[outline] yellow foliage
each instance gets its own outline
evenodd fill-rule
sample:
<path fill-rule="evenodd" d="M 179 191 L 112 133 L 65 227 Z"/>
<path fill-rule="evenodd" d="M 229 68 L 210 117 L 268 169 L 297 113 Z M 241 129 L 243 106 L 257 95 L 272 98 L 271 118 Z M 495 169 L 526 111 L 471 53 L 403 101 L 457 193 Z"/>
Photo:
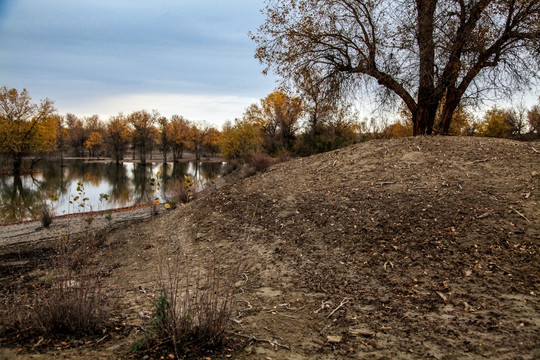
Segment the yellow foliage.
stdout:
<path fill-rule="evenodd" d="M 90 149 L 97 148 L 103 144 L 103 140 L 102 136 L 99 132 L 95 131 L 90 134 L 90 138 L 86 140 L 84 144 L 87 149 Z"/>
<path fill-rule="evenodd" d="M 224 127 L 219 145 L 220 149 L 223 156 L 230 159 L 239 158 L 245 158 L 258 151 L 261 145 L 262 141 L 260 134 L 259 126 L 248 121 L 236 119 L 234 125 L 229 124 Z"/>
<path fill-rule="evenodd" d="M 506 115 L 505 111 L 496 107 L 486 112 L 484 119 L 477 127 L 478 130 L 476 134 L 478 136 L 507 138 L 511 129 L 509 124 L 505 121 Z"/>
<path fill-rule="evenodd" d="M 19 92 L 15 89 L 9 89 L 4 86 L 0 90 L 0 151 L 11 155 L 17 157 L 27 154 L 52 151 L 56 148 L 57 124 L 57 119 L 54 115 L 54 109 L 52 101 L 46 99 L 42 101 L 40 105 L 32 104 L 30 96 L 26 90 Z"/>

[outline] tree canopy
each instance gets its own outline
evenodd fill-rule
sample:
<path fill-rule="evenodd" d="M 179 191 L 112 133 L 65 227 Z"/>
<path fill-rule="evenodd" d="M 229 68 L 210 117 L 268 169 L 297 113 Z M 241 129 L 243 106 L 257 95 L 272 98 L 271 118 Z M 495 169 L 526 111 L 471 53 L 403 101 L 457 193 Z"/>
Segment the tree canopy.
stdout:
<path fill-rule="evenodd" d="M 54 150 L 56 146 L 56 140 L 57 120 L 53 115 L 55 110 L 52 101 L 47 99 L 41 101 L 40 105 L 32 103 L 31 98 L 26 89 L 20 92 L 16 89 L 10 89 L 3 85 L 0 89 L 0 151 L 9 154 L 13 159 L 13 170 L 15 174 L 20 173 L 23 155 L 28 154 L 46 152 Z"/>
<path fill-rule="evenodd" d="M 271 70 L 286 79 L 297 79 L 310 74 L 329 85 L 325 88 L 338 95 L 355 93 L 364 83 L 375 86 L 382 100 L 399 98 L 411 112 L 414 134 L 448 133 L 454 113 L 464 98 L 477 101 L 489 96 L 507 94 L 512 90 L 528 85 L 537 78 L 540 65 L 540 0 L 402 0 L 398 1 L 382 0 L 359 1 L 345 0 L 268 0 L 266 10 L 266 21 L 252 37 L 258 44 L 256 57 Z M 438 127 L 434 127 L 437 109 L 442 109 Z"/>

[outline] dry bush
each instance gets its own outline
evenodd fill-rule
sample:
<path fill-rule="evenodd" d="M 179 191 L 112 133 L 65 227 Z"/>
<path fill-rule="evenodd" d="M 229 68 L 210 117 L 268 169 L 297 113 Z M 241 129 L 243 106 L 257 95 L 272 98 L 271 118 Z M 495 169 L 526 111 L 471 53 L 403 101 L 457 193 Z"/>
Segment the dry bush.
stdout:
<path fill-rule="evenodd" d="M 177 203 L 184 204 L 190 202 L 196 198 L 198 191 L 197 191 L 199 187 L 197 183 L 192 180 L 190 176 L 184 176 L 184 179 L 180 182 L 171 183 L 167 185 L 167 189 L 163 191 L 162 196 L 166 203 L 176 205 Z"/>
<path fill-rule="evenodd" d="M 250 158 L 248 162 L 249 165 L 253 166 L 256 170 L 257 171 L 263 171 L 276 162 L 273 158 L 268 155 L 259 153 L 254 153 Z"/>
<path fill-rule="evenodd" d="M 217 349 L 224 345 L 226 331 L 230 325 L 234 310 L 234 284 L 239 272 L 239 267 L 226 271 L 224 267 L 219 265 L 218 259 L 211 259 L 205 269 L 202 264 L 181 251 L 177 251 L 173 257 L 161 262 L 159 269 L 159 280 L 162 293 L 154 305 L 154 313 L 153 327 L 159 342 L 168 344 L 174 349 L 176 356 L 181 357 L 186 355 L 201 354 L 208 350 Z"/>
<path fill-rule="evenodd" d="M 78 335 L 87 335 L 100 333 L 109 323 L 111 311 L 111 306 L 101 279 L 99 266 L 95 261 L 95 247 L 98 242 L 93 236 L 88 235 L 76 241 L 66 238 L 59 242 L 51 271 L 44 281 L 34 287 L 32 292 L 24 294 L 14 294 L 9 305 L 5 305 L 3 323 L 4 332 L 14 332 L 23 337 L 28 337 L 36 335 L 51 335 L 59 333 L 66 333 Z"/>
<path fill-rule="evenodd" d="M 242 165 L 240 161 L 236 159 L 229 161 L 227 165 L 225 167 L 223 171 L 223 175 L 227 175 L 239 169 L 241 169 Z"/>

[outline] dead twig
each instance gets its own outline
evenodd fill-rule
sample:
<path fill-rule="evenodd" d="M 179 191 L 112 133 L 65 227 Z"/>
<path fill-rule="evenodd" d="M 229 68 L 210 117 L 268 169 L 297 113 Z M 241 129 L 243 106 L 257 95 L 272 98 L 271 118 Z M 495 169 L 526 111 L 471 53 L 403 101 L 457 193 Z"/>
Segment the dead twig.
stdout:
<path fill-rule="evenodd" d="M 329 318 L 337 311 L 350 301 L 350 299 L 348 298 L 344 298 L 341 302 L 341 303 L 326 317 Z"/>
<path fill-rule="evenodd" d="M 248 341 L 264 342 L 268 343 L 273 347 L 280 347 L 285 349 L 290 350 L 290 347 L 287 345 L 281 344 L 276 341 L 274 341 L 266 339 L 260 339 L 253 336 L 251 336 L 239 333 L 235 333 L 235 335 L 248 339 Z"/>
<path fill-rule="evenodd" d="M 531 145 L 530 146 L 534 152 L 539 153 L 540 153 L 540 151 L 539 151 Z"/>
<path fill-rule="evenodd" d="M 530 220 L 517 210 L 515 208 L 511 207 L 512 210 L 527 221 L 527 222 L 531 222 Z"/>
<path fill-rule="evenodd" d="M 470 163 L 470 164 L 474 164 L 484 162 L 486 162 L 490 160 L 486 158 L 487 159 L 476 160 Z"/>
<path fill-rule="evenodd" d="M 491 215 L 491 212 L 487 212 L 478 216 L 477 215 L 477 219 L 482 219 Z"/>
<path fill-rule="evenodd" d="M 386 261 L 383 266 L 384 270 L 387 271 L 387 264 L 391 264 L 390 265 L 392 269 L 394 268 L 394 264 L 390 261 Z"/>
<path fill-rule="evenodd" d="M 395 184 L 395 182 L 385 181 L 386 182 L 381 182 L 380 185 L 381 187 L 385 185 Z"/>

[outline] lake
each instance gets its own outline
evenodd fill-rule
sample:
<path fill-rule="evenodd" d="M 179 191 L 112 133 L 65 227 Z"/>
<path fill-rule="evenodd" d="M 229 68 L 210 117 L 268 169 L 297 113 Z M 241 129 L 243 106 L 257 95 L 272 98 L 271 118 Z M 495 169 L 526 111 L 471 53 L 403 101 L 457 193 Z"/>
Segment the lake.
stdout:
<path fill-rule="evenodd" d="M 59 161 L 42 161 L 34 167 L 38 171 L 32 175 L 23 175 L 16 177 L 12 175 L 0 175 L 0 223 L 12 222 L 40 218 L 43 201 L 51 205 L 55 216 L 81 212 L 106 210 L 126 207 L 147 202 L 153 188 L 150 180 L 160 174 L 158 194 L 176 182 L 182 181 L 185 175 L 200 183 L 210 181 L 222 176 L 225 163 L 192 162 L 161 164 L 156 163 L 143 166 L 137 163 L 124 163 L 117 165 L 113 162 L 97 162 L 78 160 L 65 160 L 62 168 Z"/>

